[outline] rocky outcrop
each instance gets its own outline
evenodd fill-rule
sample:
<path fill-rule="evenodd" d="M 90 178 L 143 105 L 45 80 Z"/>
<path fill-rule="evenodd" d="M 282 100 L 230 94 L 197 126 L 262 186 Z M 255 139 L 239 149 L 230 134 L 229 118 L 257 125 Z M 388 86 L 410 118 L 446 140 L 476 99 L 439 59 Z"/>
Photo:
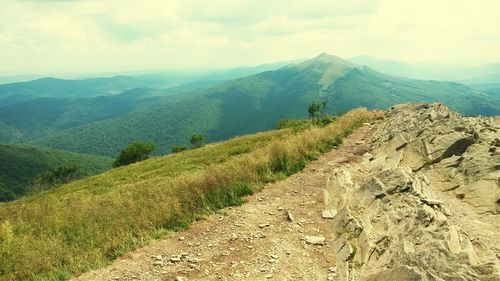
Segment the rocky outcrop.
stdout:
<path fill-rule="evenodd" d="M 500 280 L 500 126 L 497 118 L 468 118 L 462 117 L 440 104 L 397 105 L 388 111 L 384 120 L 376 124 L 371 153 L 366 153 L 361 164 L 340 168 L 335 171 L 328 184 L 325 210 L 331 210 L 333 238 L 332 249 L 336 254 L 337 267 L 340 280 L 493 280 Z"/>

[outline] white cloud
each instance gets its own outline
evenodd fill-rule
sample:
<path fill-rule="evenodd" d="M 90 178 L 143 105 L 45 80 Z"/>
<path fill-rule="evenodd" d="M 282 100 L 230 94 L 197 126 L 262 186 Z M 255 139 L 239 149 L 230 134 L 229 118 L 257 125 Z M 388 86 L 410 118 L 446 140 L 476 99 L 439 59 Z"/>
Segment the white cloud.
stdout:
<path fill-rule="evenodd" d="M 474 64 L 500 61 L 500 19 L 497 15 L 500 5 L 498 0 L 443 0 L 439 1 L 373 0 L 353 0 L 349 1 L 331 0 L 277 0 L 273 1 L 253 0 L 192 0 L 176 1 L 154 0 L 78 0 L 74 1 L 0 0 L 0 74 L 88 72 L 184 68 L 203 68 L 257 64 L 281 60 L 310 57 L 325 51 L 346 57 L 365 54 L 413 62 L 430 61 L 459 64 Z"/>

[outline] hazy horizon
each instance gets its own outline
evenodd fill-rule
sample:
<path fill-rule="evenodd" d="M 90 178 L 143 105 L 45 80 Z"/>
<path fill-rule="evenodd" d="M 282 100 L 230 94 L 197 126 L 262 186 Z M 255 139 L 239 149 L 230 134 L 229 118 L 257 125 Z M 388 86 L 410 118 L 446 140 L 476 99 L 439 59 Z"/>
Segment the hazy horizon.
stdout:
<path fill-rule="evenodd" d="M 341 1 L 274 1 L 270 3 L 259 1 L 168 1 L 153 0 L 128 1 L 126 6 L 119 1 L 71 0 L 4 0 L 0 5 L 0 76 L 35 75 L 46 76 L 83 75 L 172 70 L 219 69 L 258 65 L 313 57 L 325 52 L 347 59 L 358 56 L 369 56 L 408 63 L 434 63 L 446 66 L 473 66 L 500 62 L 500 19 L 497 15 L 500 5 L 498 1 L 425 1 L 411 3 L 393 0 L 355 0 L 346 4 Z"/>

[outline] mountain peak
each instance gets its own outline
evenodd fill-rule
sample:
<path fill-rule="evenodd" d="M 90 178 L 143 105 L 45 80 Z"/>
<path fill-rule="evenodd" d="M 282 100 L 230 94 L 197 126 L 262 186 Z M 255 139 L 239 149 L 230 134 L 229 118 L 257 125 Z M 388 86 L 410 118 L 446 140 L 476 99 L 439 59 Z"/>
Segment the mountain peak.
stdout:
<path fill-rule="evenodd" d="M 297 65 L 300 68 L 305 69 L 309 69 L 314 71 L 323 72 L 330 70 L 333 68 L 339 70 L 346 71 L 356 67 L 357 65 L 349 61 L 345 60 L 338 56 L 325 53 L 321 53 L 321 54 L 311 59 L 305 61 Z"/>
<path fill-rule="evenodd" d="M 319 55 L 313 58 L 314 59 L 326 59 L 324 58 L 328 59 L 335 58 L 339 59 L 341 58 L 335 55 L 329 54 L 325 52 L 324 52 Z"/>
<path fill-rule="evenodd" d="M 314 62 L 318 62 L 330 64 L 338 64 L 349 67 L 355 67 L 356 65 L 335 55 L 333 55 L 326 53 L 321 53 L 321 54 L 317 56 L 310 60 L 310 61 Z"/>
<path fill-rule="evenodd" d="M 300 69 L 316 72 L 321 74 L 322 77 L 320 78 L 319 83 L 322 87 L 322 90 L 326 90 L 330 85 L 345 74 L 352 69 L 356 67 L 356 65 L 337 56 L 328 54 L 327 53 L 323 53 L 311 59 L 303 62 L 296 66 Z"/>

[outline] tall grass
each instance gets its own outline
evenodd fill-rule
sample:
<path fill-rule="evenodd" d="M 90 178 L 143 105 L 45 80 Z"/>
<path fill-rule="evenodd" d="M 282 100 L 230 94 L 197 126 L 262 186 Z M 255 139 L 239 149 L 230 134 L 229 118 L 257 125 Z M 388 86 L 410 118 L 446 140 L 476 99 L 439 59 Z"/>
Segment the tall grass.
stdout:
<path fill-rule="evenodd" d="M 126 252 L 145 244 L 153 239 L 165 237 L 171 232 L 185 227 L 201 217 L 222 208 L 243 203 L 243 197 L 261 189 L 266 183 L 281 179 L 302 169 L 307 163 L 340 143 L 343 138 L 363 123 L 373 119 L 378 115 L 360 108 L 346 114 L 327 127 L 298 132 L 284 130 L 255 135 L 147 161 L 107 172 L 98 176 L 69 184 L 28 198 L 0 205 L 0 280 L 65 280 L 73 275 L 103 266 Z"/>

